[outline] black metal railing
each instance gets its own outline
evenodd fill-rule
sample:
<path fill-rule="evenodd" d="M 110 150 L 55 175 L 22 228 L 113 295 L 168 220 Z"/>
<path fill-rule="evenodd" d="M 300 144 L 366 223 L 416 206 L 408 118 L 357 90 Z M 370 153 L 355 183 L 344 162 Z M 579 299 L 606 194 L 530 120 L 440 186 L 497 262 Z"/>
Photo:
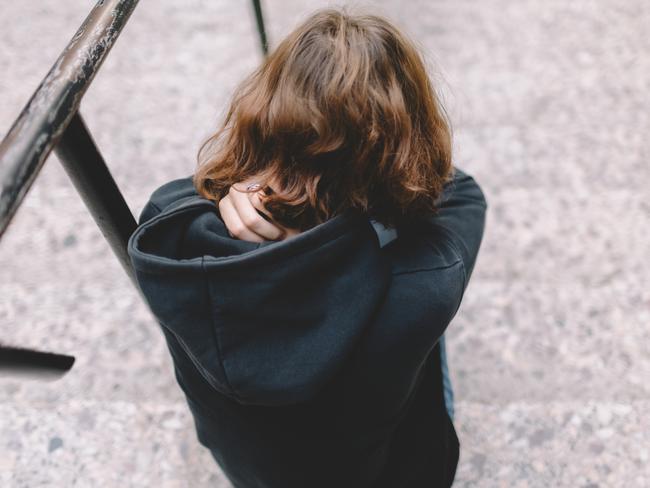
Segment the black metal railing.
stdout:
<path fill-rule="evenodd" d="M 134 281 L 134 275 L 126 248 L 128 239 L 136 226 L 136 222 L 82 118 L 78 110 L 83 96 L 136 6 L 139 0 L 99 0 L 34 93 L 0 145 L 0 239 L 4 233 L 51 151 L 55 151 L 65 170 L 126 273 Z M 17 373 L 36 374 L 40 377 L 58 377 L 68 371 L 74 363 L 74 357 L 0 345 L 0 373 Z M 268 47 L 260 1 L 252 0 L 262 51 L 266 55 Z"/>

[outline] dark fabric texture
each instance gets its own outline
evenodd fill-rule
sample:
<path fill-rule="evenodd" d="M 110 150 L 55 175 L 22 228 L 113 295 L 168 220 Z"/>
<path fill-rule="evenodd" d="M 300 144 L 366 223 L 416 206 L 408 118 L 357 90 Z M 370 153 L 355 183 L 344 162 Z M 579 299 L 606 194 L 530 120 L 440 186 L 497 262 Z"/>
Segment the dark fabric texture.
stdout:
<path fill-rule="evenodd" d="M 155 191 L 143 211 L 128 248 L 142 293 L 161 327 L 173 360 L 177 381 L 184 392 L 195 421 L 199 441 L 208 449 L 236 488 L 417 488 L 448 487 L 453 481 L 459 453 L 458 439 L 445 409 L 438 342 L 459 307 L 480 246 L 485 220 L 486 203 L 482 191 L 472 178 L 456 168 L 453 181 L 446 186 L 437 215 L 398 226 L 398 238 L 382 248 L 368 216 L 353 210 L 286 240 L 259 244 L 230 238 L 215 204 L 197 195 L 190 177 L 173 181 Z"/>

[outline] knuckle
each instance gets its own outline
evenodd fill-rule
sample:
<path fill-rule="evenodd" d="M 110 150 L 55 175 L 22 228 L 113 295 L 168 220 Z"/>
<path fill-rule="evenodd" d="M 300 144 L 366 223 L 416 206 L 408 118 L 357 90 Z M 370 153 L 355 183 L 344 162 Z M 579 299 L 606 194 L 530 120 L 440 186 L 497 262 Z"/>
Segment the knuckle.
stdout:
<path fill-rule="evenodd" d="M 256 230 L 259 228 L 260 223 L 258 219 L 257 219 L 255 215 L 246 215 L 242 217 L 242 221 L 245 226 L 251 229 Z"/>
<path fill-rule="evenodd" d="M 243 234 L 244 230 L 243 226 L 242 226 L 238 224 L 232 224 L 228 227 L 230 231 L 234 236 L 239 237 Z"/>

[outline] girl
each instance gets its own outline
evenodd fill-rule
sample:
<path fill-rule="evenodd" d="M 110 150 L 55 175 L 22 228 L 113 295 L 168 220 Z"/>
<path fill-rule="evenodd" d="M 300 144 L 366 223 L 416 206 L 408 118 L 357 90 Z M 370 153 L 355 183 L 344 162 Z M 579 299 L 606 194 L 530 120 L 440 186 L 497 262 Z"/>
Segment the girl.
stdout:
<path fill-rule="evenodd" d="M 387 20 L 373 15 L 353 15 L 330 9 L 315 13 L 287 37 L 236 92 L 222 127 L 200 150 L 200 164 L 194 177 L 173 181 L 156 190 L 141 215 L 141 223 L 129 242 L 129 251 L 143 295 L 160 324 L 173 359 L 177 381 L 185 393 L 201 443 L 206 446 L 236 488 L 448 487 L 453 481 L 460 449 L 454 430 L 442 336 L 458 308 L 474 266 L 483 232 L 486 202 L 474 179 L 452 166 L 450 130 L 415 46 Z"/>

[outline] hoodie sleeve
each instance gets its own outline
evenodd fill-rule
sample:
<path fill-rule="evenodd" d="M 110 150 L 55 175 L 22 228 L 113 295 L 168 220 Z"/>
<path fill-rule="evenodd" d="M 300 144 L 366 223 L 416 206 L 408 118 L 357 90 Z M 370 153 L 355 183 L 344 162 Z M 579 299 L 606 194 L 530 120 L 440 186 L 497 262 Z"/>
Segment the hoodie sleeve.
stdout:
<path fill-rule="evenodd" d="M 193 184 L 192 177 L 188 177 L 174 180 L 167 183 L 155 190 L 141 212 L 138 224 L 141 224 L 155 217 L 169 205 L 183 198 L 198 194 Z"/>
<path fill-rule="evenodd" d="M 454 177 L 445 187 L 440 201 L 438 213 L 429 219 L 428 223 L 444 232 L 449 238 L 463 262 L 465 270 L 465 283 L 468 282 L 474 267 L 484 231 L 487 204 L 485 196 L 478 184 L 473 178 L 458 168 L 454 168 Z"/>

